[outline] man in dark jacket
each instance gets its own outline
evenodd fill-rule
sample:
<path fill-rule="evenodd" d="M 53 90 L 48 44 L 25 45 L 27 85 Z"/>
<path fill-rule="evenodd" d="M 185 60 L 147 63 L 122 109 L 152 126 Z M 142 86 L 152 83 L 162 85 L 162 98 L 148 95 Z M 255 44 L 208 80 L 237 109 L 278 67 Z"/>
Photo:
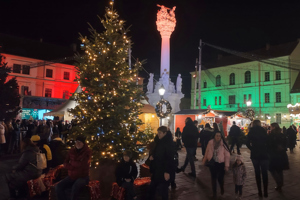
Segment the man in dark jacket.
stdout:
<path fill-rule="evenodd" d="M 206 151 L 206 149 L 207 145 L 209 141 L 210 140 L 212 139 L 214 135 L 214 134 L 213 130 L 214 131 L 211 127 L 209 123 L 207 123 L 206 122 L 205 127 L 200 133 L 200 140 L 202 151 L 203 159 Z"/>
<path fill-rule="evenodd" d="M 62 139 L 60 138 L 58 133 L 54 133 L 56 134 L 53 134 L 53 139 L 50 143 L 49 146 L 51 150 L 52 154 L 52 161 L 50 165 L 53 168 L 57 167 L 59 165 L 63 164 L 68 152 L 67 146 L 63 143 Z"/>
<path fill-rule="evenodd" d="M 155 144 L 154 150 L 152 152 L 149 158 L 151 160 L 150 167 L 150 171 L 152 175 L 151 180 L 149 195 L 149 199 L 152 200 L 155 198 L 156 187 L 161 187 L 162 200 L 168 200 L 168 189 L 170 182 L 171 174 L 174 174 L 175 169 L 174 158 L 174 149 L 172 135 L 171 133 L 167 131 L 167 127 L 162 126 L 158 128 L 158 133 L 154 140 Z"/>
<path fill-rule="evenodd" d="M 184 164 L 181 168 L 182 171 L 184 171 L 188 164 L 189 162 L 191 166 L 191 170 L 192 172 L 188 174 L 193 177 L 196 177 L 195 167 L 194 163 L 194 159 L 195 151 L 197 147 L 198 134 L 198 130 L 191 119 L 191 118 L 188 117 L 185 122 L 186 124 L 186 125 L 183 130 L 182 135 L 182 140 L 186 149 L 187 154 L 186 155 L 185 163 Z"/>
<path fill-rule="evenodd" d="M 12 122 L 12 125 L 13 129 L 10 141 L 9 149 L 8 153 L 12 154 L 17 152 L 19 147 L 20 135 L 20 120 L 15 120 L 15 118 Z"/>
<path fill-rule="evenodd" d="M 233 151 L 234 147 L 235 144 L 237 147 L 237 151 L 238 155 L 241 155 L 240 151 L 239 142 L 239 138 L 241 134 L 241 131 L 239 127 L 237 126 L 235 121 L 233 121 L 233 124 L 231 128 L 230 127 L 229 136 L 231 137 L 231 141 L 230 154 Z"/>
<path fill-rule="evenodd" d="M 82 135 L 81 135 L 76 138 L 75 145 L 75 147 L 70 150 L 64 163 L 65 168 L 68 170 L 68 176 L 57 184 L 55 187 L 56 194 L 58 200 L 64 200 L 68 198 L 65 195 L 65 189 L 71 187 L 72 187 L 71 200 L 77 199 L 78 196 L 82 190 L 89 182 L 89 171 L 92 151 L 89 148 L 85 143 L 85 139 L 87 139 Z"/>
<path fill-rule="evenodd" d="M 259 196 L 262 197 L 261 180 L 261 174 L 262 172 L 262 176 L 264 188 L 264 196 L 268 198 L 268 173 L 267 171 L 269 166 L 268 145 L 268 136 L 266 131 L 262 126 L 261 128 L 261 123 L 259 120 L 255 120 L 254 119 L 252 129 L 251 127 L 247 136 L 247 140 L 246 144 L 248 148 L 249 148 L 251 152 L 251 156 L 250 157 L 252 161 L 255 170 L 255 174 L 258 191 Z"/>
<path fill-rule="evenodd" d="M 24 137 L 28 138 L 32 138 L 31 137 L 33 134 L 35 126 L 34 125 L 32 120 L 27 121 L 29 122 L 28 127 L 28 131 L 27 129 L 26 136 Z"/>

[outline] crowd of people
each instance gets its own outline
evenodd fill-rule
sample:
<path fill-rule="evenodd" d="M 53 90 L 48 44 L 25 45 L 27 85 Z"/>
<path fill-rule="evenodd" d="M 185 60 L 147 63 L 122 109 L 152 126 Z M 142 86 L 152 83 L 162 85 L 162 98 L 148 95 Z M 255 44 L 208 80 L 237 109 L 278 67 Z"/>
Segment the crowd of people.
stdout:
<path fill-rule="evenodd" d="M 224 184 L 224 178 L 225 172 L 231 167 L 233 174 L 233 181 L 235 185 L 235 189 L 236 199 L 242 199 L 243 187 L 247 174 L 246 170 L 240 150 L 241 142 L 239 138 L 242 136 L 241 130 L 234 121 L 229 133 L 231 147 L 229 147 L 217 124 L 213 123 L 213 129 L 208 123 L 199 130 L 197 121 L 192 121 L 192 118 L 187 118 L 182 133 L 178 127 L 175 133 L 175 143 L 177 151 L 184 146 L 186 150 L 186 156 L 184 164 L 179 168 L 175 165 L 171 166 L 171 160 L 174 154 L 171 142 L 172 140 L 171 133 L 167 132 L 167 127 L 160 127 L 155 142 L 159 149 L 155 148 L 155 151 L 150 152 L 150 157 L 151 163 L 150 167 L 152 174 L 150 194 L 150 199 L 154 199 L 156 187 L 160 187 L 161 191 L 162 199 L 168 199 L 168 187 L 175 182 L 175 173 L 184 172 L 189 163 L 192 171 L 187 174 L 193 178 L 196 178 L 195 157 L 198 144 L 200 140 L 202 152 L 202 163 L 210 169 L 213 198 L 217 198 L 217 181 L 220 188 L 220 194 L 223 195 L 225 191 Z M 251 153 L 250 157 L 254 168 L 258 192 L 259 197 L 268 197 L 268 169 L 276 183 L 275 191 L 281 192 L 283 185 L 283 170 L 289 169 L 289 163 L 286 151 L 289 147 L 291 154 L 296 144 L 296 138 L 297 130 L 294 124 L 287 129 L 279 127 L 278 123 L 273 123 L 268 127 L 262 127 L 260 120 L 254 120 L 249 127 L 249 132 L 247 136 L 246 145 L 249 149 Z M 234 164 L 230 167 L 230 157 L 234 152 L 234 146 L 237 146 L 237 153 Z M 261 176 L 263 184 L 262 189 Z"/>
<path fill-rule="evenodd" d="M 214 123 L 212 128 L 209 123 L 199 129 L 198 122 L 187 117 L 182 133 L 178 127 L 174 136 L 166 126 L 160 126 L 149 151 L 149 157 L 146 163 L 150 166 L 151 180 L 149 191 L 149 200 L 155 199 L 157 188 L 160 188 L 160 194 L 163 200 L 168 200 L 168 187 L 176 188 L 176 173 L 184 172 L 189 163 L 192 171 L 188 174 L 192 179 L 197 177 L 195 164 L 197 147 L 201 144 L 202 154 L 202 163 L 210 169 L 213 199 L 217 197 L 217 182 L 222 196 L 225 192 L 224 181 L 225 172 L 232 168 L 236 199 L 242 199 L 243 187 L 247 174 L 240 150 L 240 142 L 241 130 L 234 121 L 229 133 L 231 147 L 229 147 L 223 133 L 219 129 L 218 124 Z M 65 188 L 72 188 L 71 199 L 76 199 L 81 190 L 89 181 L 89 171 L 92 152 L 85 142 L 86 138 L 80 134 L 76 139 L 74 147 L 69 150 L 63 141 L 71 128 L 70 124 L 59 121 L 26 121 L 14 120 L 8 123 L 0 122 L 0 132 L 1 152 L 11 154 L 19 151 L 19 139 L 23 140 L 20 149 L 22 154 L 18 164 L 12 167 L 13 171 L 0 178 L 1 183 L 5 183 L 0 189 L 0 199 L 15 195 L 11 192 L 17 192 L 29 180 L 38 178 L 43 174 L 47 173 L 49 169 L 63 164 L 68 171 L 68 176 L 57 184 L 55 188 L 57 199 L 65 199 Z M 283 185 L 283 170 L 289 169 L 289 163 L 286 151 L 289 147 L 291 154 L 296 144 L 297 128 L 293 125 L 287 129 L 279 127 L 278 123 L 273 123 L 268 127 L 262 127 L 260 120 L 254 120 L 249 127 L 246 144 L 251 153 L 250 157 L 253 164 L 259 197 L 268 197 L 268 169 L 277 184 L 275 190 L 281 192 Z M 133 183 L 137 176 L 137 168 L 132 159 L 132 152 L 126 150 L 116 169 L 116 178 L 118 185 L 126 189 L 126 200 L 137 199 Z M 47 167 L 39 169 L 36 155 L 39 151 L 46 155 Z M 186 157 L 184 163 L 180 168 L 178 165 L 178 156 L 177 149 L 186 148 Z M 237 148 L 237 154 L 234 164 L 230 167 L 230 156 L 234 151 L 235 144 Z M 26 130 L 26 134 L 20 135 L 22 130 Z M 4 147 L 6 143 L 10 144 Z"/>

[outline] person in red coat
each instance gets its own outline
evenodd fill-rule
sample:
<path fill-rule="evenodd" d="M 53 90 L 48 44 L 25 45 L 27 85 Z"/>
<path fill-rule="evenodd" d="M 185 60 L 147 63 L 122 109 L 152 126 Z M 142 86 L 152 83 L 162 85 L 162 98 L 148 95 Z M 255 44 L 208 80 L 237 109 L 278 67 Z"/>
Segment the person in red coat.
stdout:
<path fill-rule="evenodd" d="M 55 187 L 56 194 L 58 200 L 63 200 L 67 199 L 65 192 L 66 189 L 71 187 L 72 188 L 70 200 L 76 200 L 84 187 L 89 184 L 89 171 L 92 151 L 89 148 L 85 142 L 85 137 L 81 135 L 76 138 L 75 147 L 70 150 L 68 154 L 64 163 L 64 167 L 68 170 L 68 176 L 57 184 Z"/>

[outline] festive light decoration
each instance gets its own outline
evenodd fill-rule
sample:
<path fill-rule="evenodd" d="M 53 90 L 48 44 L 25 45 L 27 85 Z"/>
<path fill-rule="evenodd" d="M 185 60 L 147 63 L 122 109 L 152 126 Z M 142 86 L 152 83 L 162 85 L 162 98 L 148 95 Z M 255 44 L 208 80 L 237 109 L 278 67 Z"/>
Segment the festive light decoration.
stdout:
<path fill-rule="evenodd" d="M 255 113 L 253 109 L 252 108 L 248 108 L 245 112 L 245 116 L 248 118 L 252 121 L 254 117 Z"/>
<path fill-rule="evenodd" d="M 156 106 L 155 110 L 158 117 L 163 118 L 167 117 L 167 115 L 169 115 L 171 113 L 172 109 L 171 105 L 167 100 L 161 99 L 156 105 Z"/>
<path fill-rule="evenodd" d="M 75 100 L 79 103 L 76 107 L 70 111 L 75 118 L 77 124 L 73 127 L 74 132 L 74 136 L 81 134 L 86 135 L 90 146 L 93 152 L 92 165 L 96 166 L 100 164 L 102 159 L 120 159 L 124 150 L 131 150 L 135 159 L 142 153 L 137 145 L 137 142 L 145 144 L 149 138 L 145 133 L 138 131 L 138 128 L 142 123 L 138 116 L 140 114 L 142 91 L 140 87 L 136 84 L 138 71 L 141 69 L 141 62 L 136 62 L 135 66 L 129 66 L 127 61 L 130 44 L 130 40 L 127 35 L 127 30 L 124 26 L 124 20 L 119 20 L 119 16 L 113 8 L 113 2 L 110 2 L 110 6 L 106 10 L 105 16 L 100 20 L 105 29 L 104 33 L 99 33 L 93 28 L 90 29 L 91 35 L 90 37 L 81 36 L 80 39 L 83 44 L 82 49 L 86 55 L 76 57 L 78 74 L 77 80 L 83 89 L 82 93 L 74 94 Z"/>

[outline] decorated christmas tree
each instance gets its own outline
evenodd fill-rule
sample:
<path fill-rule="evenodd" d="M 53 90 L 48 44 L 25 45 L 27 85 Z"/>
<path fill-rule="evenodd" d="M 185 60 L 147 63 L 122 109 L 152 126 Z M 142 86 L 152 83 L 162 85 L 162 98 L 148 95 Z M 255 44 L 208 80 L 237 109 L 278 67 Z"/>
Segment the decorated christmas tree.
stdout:
<path fill-rule="evenodd" d="M 99 34 L 94 28 L 90 28 L 90 37 L 80 37 L 85 54 L 77 58 L 78 63 L 76 67 L 78 71 L 78 76 L 77 80 L 83 90 L 81 93 L 76 93 L 73 95 L 78 104 L 71 112 L 75 118 L 76 124 L 74 128 L 74 137 L 79 134 L 83 134 L 87 137 L 88 143 L 93 152 L 93 157 L 92 164 L 98 165 L 100 160 L 105 158 L 118 159 L 121 157 L 124 150 L 132 150 L 135 159 L 143 154 L 143 149 L 136 144 L 145 144 L 147 141 L 147 135 L 137 130 L 142 123 L 138 117 L 142 104 L 139 102 L 142 97 L 142 89 L 137 85 L 138 73 L 142 63 L 138 62 L 133 66 L 129 66 L 128 61 L 128 54 L 130 47 L 130 38 L 127 37 L 128 30 L 124 28 L 124 22 L 113 8 L 113 2 L 110 2 L 110 7 L 106 8 L 106 13 L 103 19 L 99 19 L 106 30 Z"/>
<path fill-rule="evenodd" d="M 19 106 L 20 102 L 19 87 L 16 78 L 13 78 L 8 81 L 7 80 L 8 75 L 11 71 L 11 68 L 7 67 L 7 63 L 5 63 L 2 55 L 0 53 L 0 89 L 1 93 L 0 104 L 0 121 L 3 120 L 9 120 L 15 118 L 19 113 L 21 109 Z"/>

